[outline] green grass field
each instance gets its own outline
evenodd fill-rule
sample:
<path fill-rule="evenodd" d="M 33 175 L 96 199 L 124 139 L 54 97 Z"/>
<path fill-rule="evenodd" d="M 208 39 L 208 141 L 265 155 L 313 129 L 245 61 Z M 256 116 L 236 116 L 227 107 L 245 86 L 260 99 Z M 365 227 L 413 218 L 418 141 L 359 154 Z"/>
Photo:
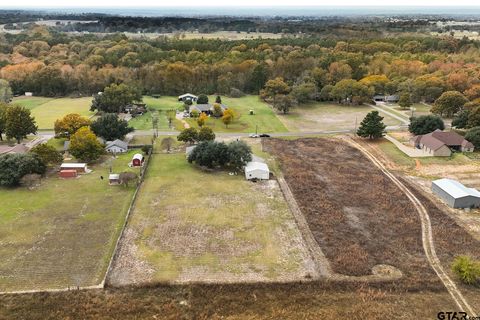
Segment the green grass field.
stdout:
<path fill-rule="evenodd" d="M 464 165 L 473 163 L 473 161 L 466 155 L 462 153 L 454 153 L 449 157 L 430 157 L 412 158 L 408 156 L 400 150 L 392 143 L 385 139 L 380 140 L 382 141 L 376 142 L 378 146 L 392 161 L 401 166 L 404 166 L 408 168 L 414 168 L 417 160 L 423 165 Z"/>
<path fill-rule="evenodd" d="M 301 279 L 307 271 L 305 265 L 306 250 L 301 244 L 301 237 L 285 201 L 275 182 L 255 183 L 247 182 L 242 175 L 231 176 L 226 172 L 205 172 L 186 162 L 184 153 L 178 154 L 154 154 L 149 167 L 126 233 L 132 235 L 124 245 L 124 249 L 109 279 L 114 285 L 156 281 L 182 282 L 187 281 L 234 281 L 260 279 L 269 280 L 278 279 Z"/>
<path fill-rule="evenodd" d="M 250 133 L 255 131 L 258 126 L 258 133 L 263 133 L 284 132 L 288 131 L 287 129 L 278 118 L 276 114 L 269 105 L 259 99 L 259 97 L 254 95 L 248 95 L 244 97 L 236 98 L 222 97 L 222 103 L 228 107 L 233 109 L 241 116 L 226 128 L 220 119 L 214 118 L 212 117 L 208 119 L 207 126 L 211 127 L 216 132 L 245 132 Z M 199 128 L 195 119 L 186 119 L 191 126 Z M 215 96 L 210 96 L 209 99 L 210 103 L 214 103 L 215 99 Z M 254 115 L 250 115 L 249 113 L 250 109 L 254 110 Z"/>
<path fill-rule="evenodd" d="M 374 110 L 371 107 L 363 105 L 359 106 L 350 106 L 327 103 L 310 103 L 293 108 L 289 114 L 285 115 L 277 115 L 290 131 L 297 131 L 302 132 L 328 130 L 353 130 L 362 121 L 366 114 Z M 387 125 L 399 125 L 400 121 L 382 113 L 379 114 L 384 117 L 384 123 Z"/>
<path fill-rule="evenodd" d="M 108 186 L 108 177 L 110 166 L 116 172 L 125 171 L 134 151 L 114 159 L 106 156 L 103 163 L 91 166 L 93 172 L 74 179 L 59 179 L 56 173 L 42 180 L 41 185 L 32 189 L 21 187 L 10 189 L 0 189 L 0 291 L 44 289 L 94 285 L 99 283 L 102 279 L 111 256 L 135 188 L 131 186 L 127 188 L 123 186 Z M 100 176 L 106 178 L 101 181 Z"/>
<path fill-rule="evenodd" d="M 148 109 L 155 109 L 154 113 L 158 118 L 158 130 L 163 131 L 175 130 L 175 129 L 180 127 L 181 123 L 177 119 L 173 119 L 172 124 L 172 128 L 169 127 L 167 115 L 167 110 L 176 110 L 182 107 L 182 103 L 180 103 L 176 97 L 162 97 L 157 99 L 148 96 L 144 96 L 143 100 L 147 105 Z M 128 122 L 131 126 L 138 130 L 145 130 L 152 129 L 152 118 L 154 114 L 150 111 L 145 114 L 141 116 L 134 118 Z"/>
<path fill-rule="evenodd" d="M 91 97 L 77 98 L 60 98 L 56 99 L 39 97 L 23 97 L 14 99 L 14 103 L 24 106 L 30 109 L 32 114 L 35 118 L 37 125 L 40 130 L 53 129 L 55 120 L 61 118 L 65 115 L 71 113 L 77 113 L 83 116 L 88 117 L 92 116 L 94 113 L 89 111 L 92 99 Z"/>

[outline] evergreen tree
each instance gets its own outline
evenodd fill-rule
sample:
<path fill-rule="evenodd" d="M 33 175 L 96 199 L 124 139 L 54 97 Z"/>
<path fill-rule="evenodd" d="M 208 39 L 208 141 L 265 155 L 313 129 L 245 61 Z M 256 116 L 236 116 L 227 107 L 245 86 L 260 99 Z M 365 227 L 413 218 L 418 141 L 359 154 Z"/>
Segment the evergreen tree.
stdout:
<path fill-rule="evenodd" d="M 368 113 L 362 121 L 357 131 L 357 135 L 365 138 L 374 139 L 380 138 L 384 136 L 385 132 L 386 126 L 383 122 L 384 118 L 380 116 L 378 111 L 372 111 Z"/>
<path fill-rule="evenodd" d="M 15 105 L 6 109 L 5 116 L 5 132 L 8 139 L 12 138 L 16 139 L 17 143 L 21 143 L 22 139 L 26 138 L 28 134 L 36 134 L 38 129 L 34 117 L 31 116 L 30 111 L 24 107 Z"/>

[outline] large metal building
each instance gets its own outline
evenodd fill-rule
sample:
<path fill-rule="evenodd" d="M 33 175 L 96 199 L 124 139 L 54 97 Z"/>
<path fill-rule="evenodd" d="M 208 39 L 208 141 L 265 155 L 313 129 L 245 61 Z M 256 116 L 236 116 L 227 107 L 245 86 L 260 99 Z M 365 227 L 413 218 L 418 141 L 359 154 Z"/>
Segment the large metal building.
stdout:
<path fill-rule="evenodd" d="M 465 186 L 459 182 L 451 179 L 444 178 L 432 182 L 432 191 L 438 196 L 442 199 L 450 206 L 454 208 L 469 208 L 480 207 L 480 192 L 473 188 L 469 188 Z"/>

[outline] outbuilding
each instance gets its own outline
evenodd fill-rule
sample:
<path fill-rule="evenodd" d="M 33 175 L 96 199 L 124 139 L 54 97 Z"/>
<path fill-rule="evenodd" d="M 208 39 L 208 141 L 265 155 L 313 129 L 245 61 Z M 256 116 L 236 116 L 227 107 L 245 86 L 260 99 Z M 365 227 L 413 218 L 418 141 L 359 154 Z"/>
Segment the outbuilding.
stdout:
<path fill-rule="evenodd" d="M 142 154 L 135 154 L 132 159 L 132 166 L 137 167 L 143 166 L 144 160 L 144 158 Z"/>
<path fill-rule="evenodd" d="M 198 97 L 190 93 L 188 93 L 178 96 L 178 101 L 180 101 L 184 102 L 188 100 L 194 102 L 196 102 L 198 98 Z"/>
<path fill-rule="evenodd" d="M 118 139 L 113 141 L 108 141 L 106 145 L 105 149 L 107 152 L 116 154 L 117 153 L 124 153 L 128 151 L 128 143 L 124 141 Z"/>
<path fill-rule="evenodd" d="M 61 170 L 59 173 L 59 177 L 64 178 L 74 178 L 78 175 L 76 170 Z"/>
<path fill-rule="evenodd" d="M 270 172 L 268 167 L 266 163 L 254 161 L 252 161 L 247 163 L 245 167 L 245 176 L 247 180 L 257 179 L 260 180 L 268 180 L 270 176 Z"/>
<path fill-rule="evenodd" d="M 120 180 L 119 176 L 121 175 L 118 174 L 109 174 L 109 184 L 112 185 L 116 185 L 120 184 Z"/>
<path fill-rule="evenodd" d="M 480 207 L 480 192 L 473 188 L 469 188 L 465 186 L 459 182 L 455 180 L 443 178 L 432 182 L 432 186 L 431 188 L 434 194 L 435 194 L 447 203 L 450 207 L 457 208 L 469 208 Z"/>
<path fill-rule="evenodd" d="M 86 163 L 63 163 L 60 168 L 62 170 L 74 170 L 78 173 L 86 173 L 88 169 Z"/>
<path fill-rule="evenodd" d="M 25 92 L 25 96 L 30 97 L 34 96 L 33 95 L 33 93 L 31 92 Z"/>

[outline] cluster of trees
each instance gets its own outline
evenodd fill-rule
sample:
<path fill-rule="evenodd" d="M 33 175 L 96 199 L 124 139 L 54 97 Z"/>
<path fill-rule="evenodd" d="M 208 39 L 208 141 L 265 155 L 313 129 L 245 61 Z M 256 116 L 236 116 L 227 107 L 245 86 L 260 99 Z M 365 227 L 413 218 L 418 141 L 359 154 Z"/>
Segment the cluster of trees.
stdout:
<path fill-rule="evenodd" d="M 103 147 L 97 137 L 101 137 L 106 141 L 112 141 L 118 139 L 123 139 L 125 135 L 135 130 L 128 126 L 128 122 L 119 118 L 117 113 L 103 113 L 99 118 L 92 122 L 88 119 L 77 114 L 66 114 L 63 118 L 56 120 L 54 127 L 56 136 L 66 138 L 70 140 L 70 146 L 69 151 L 76 158 L 86 162 L 90 162 L 98 159 L 103 152 Z"/>
<path fill-rule="evenodd" d="M 197 39 L 191 40 L 166 39 L 161 37 L 154 39 L 129 39 L 122 35 L 114 35 L 98 38 L 92 35 L 61 37 L 44 27 L 37 27 L 21 35 L 0 35 L 2 59 L 0 77 L 8 81 L 15 95 L 31 90 L 35 95 L 95 94 L 111 84 L 124 84 L 129 88 L 138 88 L 136 92 L 175 95 L 187 92 L 198 92 L 228 94 L 245 92 L 257 94 L 263 89 L 264 97 L 275 101 L 275 106 L 285 113 L 295 102 L 304 103 L 314 99 L 329 100 L 354 104 L 362 103 L 374 94 L 408 94 L 412 102 L 424 101 L 433 102 L 447 91 L 458 91 L 471 101 L 480 97 L 479 43 L 472 40 L 449 37 L 423 37 L 369 38 L 321 39 L 313 37 L 282 39 L 260 39 L 229 41 Z M 93 108 L 102 108 L 104 98 L 98 97 Z M 107 112 L 117 112 L 118 104 L 109 104 Z"/>
<path fill-rule="evenodd" d="M 237 171 L 241 170 L 245 166 L 247 162 L 251 161 L 251 149 L 244 141 L 236 141 L 225 144 L 224 142 L 204 141 L 197 145 L 193 151 L 188 155 L 188 160 L 191 164 L 193 162 L 200 166 L 211 168 L 221 167 L 222 168 L 230 168 Z"/>
<path fill-rule="evenodd" d="M 444 130 L 445 126 L 442 118 L 436 115 L 423 115 L 425 116 L 414 117 L 410 118 L 410 123 L 408 129 L 412 134 L 417 135 L 422 135 L 430 133 L 438 129 L 440 130 Z"/>
<path fill-rule="evenodd" d="M 0 156 L 0 186 L 12 187 L 21 184 L 28 184 L 39 179 L 46 171 L 48 166 L 55 165 L 61 163 L 63 159 L 62 155 L 52 146 L 45 144 L 39 144 L 31 149 L 29 153 L 21 154 L 5 154 Z"/>
<path fill-rule="evenodd" d="M 4 103 L 0 102 L 0 141 L 4 140 L 3 139 L 3 134 L 5 134 L 8 139 L 15 139 L 19 143 L 24 139 L 30 134 L 36 134 L 38 128 L 35 121 L 34 117 L 31 116 L 30 111 L 24 107 L 16 105 L 11 105 Z"/>
<path fill-rule="evenodd" d="M 204 126 L 205 127 L 201 127 L 199 131 L 193 127 L 184 129 L 178 136 L 176 140 L 191 144 L 199 142 L 210 141 L 216 140 L 215 139 L 215 135 L 212 129 Z"/>

